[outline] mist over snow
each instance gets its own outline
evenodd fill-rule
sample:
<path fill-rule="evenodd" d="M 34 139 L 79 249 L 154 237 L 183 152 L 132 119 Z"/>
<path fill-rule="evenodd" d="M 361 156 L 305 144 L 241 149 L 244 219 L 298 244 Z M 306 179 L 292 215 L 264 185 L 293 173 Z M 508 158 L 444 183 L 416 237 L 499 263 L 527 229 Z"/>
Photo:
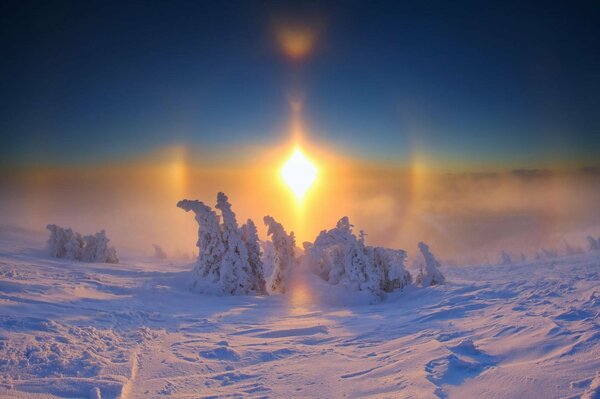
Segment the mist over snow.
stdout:
<path fill-rule="evenodd" d="M 529 259 L 544 248 L 565 252 L 567 246 L 586 248 L 588 235 L 600 236 L 600 214 L 596 211 L 600 198 L 600 170 L 592 168 L 564 171 L 534 170 L 476 173 L 436 173 L 334 158 L 323 169 L 314 190 L 319 196 L 307 196 L 301 232 L 293 208 L 293 199 L 275 171 L 259 163 L 251 168 L 227 157 L 227 163 L 211 159 L 211 164 L 205 164 L 190 150 L 183 155 L 166 150 L 154 161 L 142 160 L 109 167 L 91 166 L 79 169 L 35 167 L 0 171 L 0 220 L 2 224 L 39 230 L 49 222 L 81 231 L 109 230 L 112 243 L 123 253 L 154 255 L 152 244 L 157 244 L 173 259 L 196 258 L 195 240 L 188 234 L 195 229 L 195 222 L 170 205 L 182 198 L 211 198 L 215 192 L 224 191 L 236 200 L 236 211 L 240 219 L 260 221 L 264 215 L 270 214 L 286 227 L 299 233 L 298 242 L 313 241 L 324 227 L 333 225 L 346 214 L 355 225 L 368 232 L 368 241 L 372 245 L 394 248 L 415 248 L 420 239 L 433 246 L 438 257 L 448 262 L 469 263 L 495 263 L 502 249 L 517 257 L 522 253 Z M 267 236 L 267 227 L 257 222 L 258 237 L 264 241 Z M 275 162 L 259 150 L 254 155 L 269 164 Z M 129 234 L 132 227 L 136 228 L 137 234 Z"/>

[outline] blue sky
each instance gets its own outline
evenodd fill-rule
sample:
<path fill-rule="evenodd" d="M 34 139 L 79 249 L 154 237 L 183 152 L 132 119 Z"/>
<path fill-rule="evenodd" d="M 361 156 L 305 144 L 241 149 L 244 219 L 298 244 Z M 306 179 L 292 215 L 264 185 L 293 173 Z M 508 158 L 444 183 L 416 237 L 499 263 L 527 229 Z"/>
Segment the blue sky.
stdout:
<path fill-rule="evenodd" d="M 101 163 L 138 156 L 164 146 L 181 145 L 205 149 L 244 145 L 268 145 L 282 140 L 287 135 L 290 96 L 302 92 L 307 130 L 313 139 L 334 144 L 342 153 L 400 163 L 417 150 L 441 162 L 515 167 L 546 166 L 568 161 L 584 165 L 593 164 L 600 149 L 600 65 L 600 6 L 587 2 L 523 4 L 519 2 L 358 2 L 326 3 L 298 2 L 127 2 L 16 2 L 3 2 L 0 20 L 0 154 L 3 164 L 64 164 Z M 282 21 L 318 30 L 314 51 L 298 63 L 285 58 L 274 41 L 273 24 Z"/>

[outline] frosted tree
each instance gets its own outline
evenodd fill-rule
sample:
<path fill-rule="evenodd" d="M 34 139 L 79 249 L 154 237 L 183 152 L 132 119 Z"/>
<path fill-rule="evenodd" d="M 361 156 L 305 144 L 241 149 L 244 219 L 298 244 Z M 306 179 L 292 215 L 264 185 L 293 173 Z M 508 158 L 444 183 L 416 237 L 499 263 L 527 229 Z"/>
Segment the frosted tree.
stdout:
<path fill-rule="evenodd" d="M 588 243 L 588 247 L 590 251 L 593 251 L 600 250 L 600 242 L 593 237 L 591 236 L 587 236 Z"/>
<path fill-rule="evenodd" d="M 83 251 L 81 257 L 82 261 L 93 262 L 118 263 L 116 251 L 113 247 L 108 246 L 109 241 L 104 230 L 102 230 L 93 235 L 88 235 L 83 237 L 84 243 Z"/>
<path fill-rule="evenodd" d="M 53 224 L 48 224 L 47 228 L 50 232 L 50 236 L 47 242 L 50 256 L 60 258 L 64 258 L 66 254 L 66 245 L 71 239 L 73 235 L 73 231 L 70 229 L 65 229 L 57 225 Z"/>
<path fill-rule="evenodd" d="M 294 252 L 295 248 L 295 238 L 293 232 L 288 235 L 281 224 L 276 221 L 272 216 L 264 216 L 264 223 L 268 228 L 267 235 L 270 236 L 273 244 L 275 258 L 270 288 L 272 292 L 281 293 L 285 293 L 288 274 L 295 262 Z"/>
<path fill-rule="evenodd" d="M 51 224 L 46 227 L 50 232 L 50 237 L 48 241 L 49 254 L 54 257 L 63 258 L 74 260 L 92 262 L 118 263 L 116 251 L 113 247 L 108 246 L 109 241 L 104 230 L 92 235 L 83 237 L 78 233 L 69 228 L 63 228 L 57 225 Z"/>
<path fill-rule="evenodd" d="M 261 249 L 256 226 L 252 220 L 248 219 L 246 223 L 241 227 L 242 239 L 246 246 L 248 254 L 248 260 L 251 270 L 251 274 L 250 287 L 252 291 L 262 294 L 267 294 L 264 276 L 264 270 L 263 263 L 261 259 Z"/>
<path fill-rule="evenodd" d="M 167 255 L 161 247 L 157 244 L 152 244 L 154 251 L 154 258 L 161 260 L 167 259 Z"/>
<path fill-rule="evenodd" d="M 398 289 L 402 290 L 406 286 L 412 283 L 412 277 L 409 272 L 405 270 L 404 264 L 406 257 L 406 251 L 379 247 L 366 247 L 371 251 L 375 269 L 381 269 L 383 272 L 383 278 L 380 283 L 381 289 L 385 292 L 391 292 Z"/>
<path fill-rule="evenodd" d="M 512 259 L 509 253 L 504 250 L 502 250 L 500 254 L 500 263 L 503 265 L 509 265 L 513 263 Z"/>
<path fill-rule="evenodd" d="M 85 242 L 80 233 L 74 232 L 66 243 L 65 246 L 65 251 L 64 258 L 75 260 L 82 260 Z"/>
<path fill-rule="evenodd" d="M 421 266 L 421 270 L 418 276 L 417 275 L 416 283 L 424 287 L 436 285 L 445 283 L 445 278 L 439 270 L 440 265 L 435 256 L 431 253 L 427 244 L 420 242 L 418 246 L 423 256 L 425 264 Z"/>
<path fill-rule="evenodd" d="M 248 252 L 241 233 L 236 221 L 235 214 L 232 210 L 227 197 L 224 193 L 220 192 L 217 197 L 217 203 L 216 208 L 221 211 L 223 222 L 221 228 L 225 252 L 222 259 L 221 268 L 221 281 L 225 292 L 235 295 L 246 294 L 251 292 L 251 278 L 252 274 L 250 265 L 248 261 Z"/>
<path fill-rule="evenodd" d="M 199 225 L 197 245 L 199 249 L 199 254 L 197 263 L 193 270 L 194 279 L 193 286 L 196 287 L 200 281 L 216 284 L 220 283 L 220 278 L 221 272 L 220 268 L 223 255 L 225 251 L 225 246 L 222 239 L 218 216 L 210 207 L 199 201 L 195 200 L 183 200 L 178 202 L 177 206 L 187 212 L 193 211 L 195 215 L 195 219 Z"/>
<path fill-rule="evenodd" d="M 199 226 L 197 245 L 199 249 L 198 261 L 193 271 L 194 279 L 193 286 L 202 291 L 208 291 L 231 295 L 245 295 L 253 293 L 266 294 L 256 227 L 252 221 L 248 221 L 242 228 L 238 227 L 235 215 L 225 194 L 218 193 L 216 208 L 221 211 L 222 223 L 219 223 L 219 217 L 210 207 L 199 201 L 185 200 L 179 201 L 177 206 L 187 211 L 193 211 Z"/>
<path fill-rule="evenodd" d="M 332 285 L 342 284 L 352 289 L 361 290 L 367 290 L 378 296 L 402 287 L 411 282 L 410 274 L 404 269 L 405 252 L 400 250 L 394 250 L 383 248 L 366 246 L 364 242 L 365 235 L 362 231 L 358 238 L 352 232 L 352 226 L 346 216 L 339 220 L 334 229 L 321 232 L 313 244 L 305 244 L 306 259 L 313 268 L 315 273 Z"/>

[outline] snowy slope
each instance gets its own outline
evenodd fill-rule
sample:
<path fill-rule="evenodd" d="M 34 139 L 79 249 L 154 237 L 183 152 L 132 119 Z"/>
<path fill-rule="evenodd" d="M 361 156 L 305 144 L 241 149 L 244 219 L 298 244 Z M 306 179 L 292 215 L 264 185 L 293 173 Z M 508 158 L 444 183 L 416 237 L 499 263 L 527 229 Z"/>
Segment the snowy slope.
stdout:
<path fill-rule="evenodd" d="M 447 285 L 398 293 L 377 304 L 333 305 L 308 277 L 298 278 L 289 294 L 266 297 L 208 297 L 187 290 L 191 265 L 150 259 L 123 259 L 118 265 L 81 263 L 48 258 L 43 251 L 45 236 L 4 229 L 0 233 L 0 398 L 87 398 L 97 386 L 103 398 L 239 398 L 333 398 L 344 397 L 419 398 L 600 398 L 600 253 L 592 253 L 546 261 L 497 266 L 443 267 Z"/>

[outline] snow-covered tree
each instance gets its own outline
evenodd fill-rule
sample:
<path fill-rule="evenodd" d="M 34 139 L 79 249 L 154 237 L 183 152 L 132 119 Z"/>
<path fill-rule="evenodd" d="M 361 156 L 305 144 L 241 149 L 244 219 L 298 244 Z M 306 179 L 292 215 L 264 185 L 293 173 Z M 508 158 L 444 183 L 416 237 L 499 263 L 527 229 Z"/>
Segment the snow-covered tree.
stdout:
<path fill-rule="evenodd" d="M 352 289 L 361 290 L 367 290 L 377 295 L 400 288 L 411 282 L 410 274 L 404 269 L 404 262 L 406 255 L 405 251 L 366 246 L 364 242 L 365 235 L 362 231 L 358 238 L 352 232 L 352 226 L 346 216 L 338 221 L 336 228 L 326 231 L 322 231 L 313 244 L 304 244 L 307 262 L 314 268 L 315 273 L 332 285 L 342 284 Z"/>
<path fill-rule="evenodd" d="M 64 258 L 74 260 L 82 260 L 85 242 L 82 235 L 74 231 L 72 235 L 69 239 L 65 245 L 65 253 Z M 117 263 L 116 261 L 112 263 Z"/>
<path fill-rule="evenodd" d="M 73 232 L 70 228 L 66 229 L 54 224 L 48 224 L 47 228 L 50 232 L 50 236 L 47 242 L 50 256 L 60 258 L 64 258 L 66 253 L 66 246 L 73 236 Z"/>
<path fill-rule="evenodd" d="M 92 235 L 83 237 L 78 233 L 69 228 L 63 228 L 57 225 L 51 224 L 46 227 L 50 232 L 50 237 L 48 241 L 49 254 L 54 257 L 91 262 L 118 263 L 116 251 L 113 247 L 108 246 L 109 241 L 104 230 Z"/>
<path fill-rule="evenodd" d="M 286 293 L 286 285 L 288 277 L 288 273 L 295 263 L 295 239 L 293 231 L 288 235 L 282 225 L 276 221 L 272 216 L 264 216 L 264 222 L 268 229 L 267 235 L 271 237 L 275 254 L 274 265 L 270 287 L 272 292 L 282 293 Z"/>
<path fill-rule="evenodd" d="M 506 251 L 504 250 L 502 250 L 500 254 L 500 263 L 503 265 L 509 265 L 513 263 L 511 255 Z"/>
<path fill-rule="evenodd" d="M 242 237 L 248 252 L 248 262 L 252 271 L 250 284 L 251 290 L 258 293 L 267 294 L 264 276 L 264 270 L 263 263 L 261 259 L 261 250 L 256 226 L 252 220 L 248 218 L 247 223 L 241 226 Z"/>
<path fill-rule="evenodd" d="M 418 246 L 423 256 L 424 260 L 424 269 L 422 264 L 421 266 L 421 270 L 416 280 L 417 284 L 419 284 L 424 287 L 441 284 L 445 284 L 445 278 L 439 270 L 440 265 L 435 256 L 431 253 L 427 244 L 420 242 Z"/>
<path fill-rule="evenodd" d="M 248 251 L 242 239 L 242 233 L 238 227 L 234 212 L 232 210 L 227 197 L 224 193 L 220 192 L 217 197 L 217 203 L 216 208 L 220 210 L 222 215 L 222 222 L 221 229 L 223 241 L 225 245 L 225 252 L 222 259 L 221 266 L 221 282 L 226 293 L 234 295 L 241 295 L 251 293 L 251 287 L 252 273 L 248 258 Z"/>
<path fill-rule="evenodd" d="M 380 283 L 381 289 L 385 292 L 391 292 L 397 289 L 401 290 L 406 286 L 412 283 L 412 277 L 409 272 L 405 270 L 404 264 L 406 257 L 406 251 L 379 247 L 367 247 L 368 252 L 373 254 L 368 257 L 373 259 L 374 263 L 374 268 L 383 270 L 383 279 Z"/>
<path fill-rule="evenodd" d="M 83 237 L 84 243 L 83 251 L 81 255 L 81 260 L 89 262 L 118 263 L 116 251 L 113 247 L 108 246 L 109 241 L 104 230 L 102 230 L 93 235 L 88 235 Z"/>
<path fill-rule="evenodd" d="M 592 236 L 588 236 L 587 238 L 588 242 L 588 247 L 590 251 L 593 251 L 600 250 L 600 242 L 593 237 Z"/>
<path fill-rule="evenodd" d="M 220 267 L 225 248 L 221 234 L 218 217 L 212 209 L 201 202 L 196 200 L 183 200 L 178 202 L 177 206 L 187 212 L 193 211 L 195 215 L 195 219 L 199 225 L 197 245 L 199 249 L 199 254 L 197 264 L 193 270 L 194 278 L 194 288 L 201 281 L 215 284 L 219 283 L 221 274 Z"/>
<path fill-rule="evenodd" d="M 152 244 L 154 251 L 154 258 L 161 260 L 167 259 L 167 255 L 161 247 L 157 244 Z"/>
<path fill-rule="evenodd" d="M 222 221 L 220 225 L 218 215 L 210 207 L 199 201 L 185 200 L 179 201 L 177 206 L 187 211 L 193 211 L 199 226 L 197 245 L 199 249 L 198 261 L 193 271 L 194 279 L 193 286 L 199 290 L 231 295 L 265 294 L 264 281 L 260 259 L 260 248 L 256 248 L 258 241 L 256 233 L 256 228 L 251 221 L 241 228 L 238 227 L 235 215 L 225 194 L 219 193 L 217 197 L 217 203 L 216 208 L 221 211 Z M 248 245 L 252 247 L 249 252 Z"/>

